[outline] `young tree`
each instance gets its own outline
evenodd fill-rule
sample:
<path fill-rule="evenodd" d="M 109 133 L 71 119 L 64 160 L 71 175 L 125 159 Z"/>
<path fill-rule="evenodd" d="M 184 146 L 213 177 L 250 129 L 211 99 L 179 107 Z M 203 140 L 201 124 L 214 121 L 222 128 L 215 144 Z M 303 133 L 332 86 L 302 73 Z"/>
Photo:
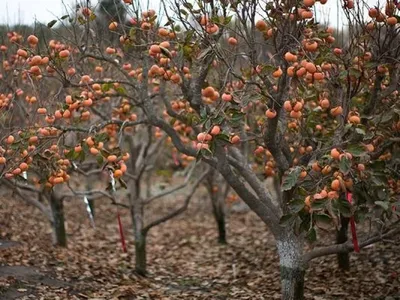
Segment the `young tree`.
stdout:
<path fill-rule="evenodd" d="M 78 60 L 90 58 L 91 54 L 86 55 L 85 50 L 76 43 L 76 50 L 57 40 L 41 41 L 34 35 L 30 35 L 26 41 L 18 33 L 9 33 L 9 49 L 4 45 L 4 91 L 14 92 L 4 96 L 4 108 L 7 112 L 3 121 L 8 125 L 2 135 L 5 148 L 1 148 L 2 176 L 7 187 L 13 188 L 23 196 L 25 190 L 48 199 L 51 215 L 42 203 L 31 199 L 30 203 L 36 206 L 48 215 L 54 230 L 55 244 L 66 247 L 66 233 L 64 223 L 63 201 L 68 197 L 87 197 L 93 209 L 93 198 L 106 197 L 111 199 L 112 203 L 130 209 L 135 237 L 136 259 L 136 271 L 143 276 L 146 272 L 146 239 L 148 231 L 155 226 L 167 221 L 185 211 L 195 191 L 204 178 L 205 174 L 198 176 L 183 201 L 182 205 L 161 218 L 145 223 L 144 208 L 155 200 L 183 189 L 189 185 L 194 168 L 192 164 L 190 173 L 182 184 L 156 194 L 150 194 L 145 197 L 141 191 L 144 176 L 155 169 L 153 165 L 159 156 L 167 150 L 171 151 L 170 141 L 163 137 L 161 131 L 142 120 L 137 120 L 141 113 L 117 80 L 103 80 L 103 76 L 117 77 L 114 69 L 107 66 L 110 61 L 107 57 L 92 58 L 87 65 L 79 65 Z M 105 172 L 109 177 L 109 192 L 98 190 L 92 185 L 92 178 Z M 118 195 L 113 193 L 120 186 L 129 187 L 128 205 L 117 201 Z M 71 27 L 61 28 L 66 32 L 73 32 L 71 39 L 77 38 L 81 42 L 81 34 L 87 28 Z M 88 74 L 78 77 L 77 73 L 92 73 L 98 77 L 95 84 Z M 123 73 L 130 69 L 130 57 L 124 62 Z M 186 156 L 181 158 L 186 166 L 195 159 Z M 26 102 L 15 102 L 16 98 L 20 97 L 26 92 Z M 88 20 L 94 20 L 88 7 L 86 15 Z M 78 184 L 70 184 L 71 176 L 76 177 Z M 82 16 L 78 14 L 76 18 L 82 23 Z M 22 76 L 12 77 L 12 69 L 16 75 L 23 74 Z M 60 183 L 65 183 L 69 189 L 61 187 Z M 122 174 L 126 177 L 127 183 L 122 179 Z M 86 190 L 81 190 L 82 181 Z M 50 22 L 48 26 L 54 26 L 55 22 Z M 30 118 L 24 119 L 24 113 Z M 84 39 L 85 45 L 90 44 Z M 75 26 L 76 20 L 71 20 Z M 81 82 L 75 82 L 79 77 Z"/>
<path fill-rule="evenodd" d="M 317 23 L 313 14 L 316 4 L 314 0 L 261 2 L 257 1 L 200 1 L 195 4 L 183 0 L 165 4 L 166 25 L 160 27 L 154 10 L 141 11 L 135 2 L 127 0 L 127 5 L 132 14 L 129 26 L 114 23 L 108 28 L 120 35 L 120 44 L 103 47 L 92 45 L 83 49 L 77 43 L 59 46 L 51 45 L 49 68 L 56 70 L 54 77 L 60 79 L 65 90 L 73 89 L 60 112 L 74 116 L 65 120 L 59 119 L 53 127 L 57 129 L 55 137 L 74 130 L 92 134 L 101 132 L 108 125 L 118 132 L 128 127 L 150 125 L 166 133 L 176 149 L 186 157 L 196 157 L 218 171 L 230 186 L 264 222 L 275 237 L 280 261 L 283 299 L 303 299 L 304 276 L 308 261 L 322 256 L 349 252 L 390 237 L 400 232 L 400 221 L 396 219 L 399 202 L 399 89 L 399 6 L 390 0 L 384 8 L 367 8 L 366 4 L 349 0 L 341 2 L 350 29 L 348 43 L 340 48 L 335 46 L 333 30 Z M 349 242 L 312 249 L 305 253 L 303 249 L 306 241 L 316 239 L 320 228 L 339 227 L 341 216 L 355 218 L 358 222 L 379 220 L 372 232 L 357 244 Z M 90 120 L 93 111 L 105 101 L 110 104 L 121 96 L 138 110 L 137 119 L 123 119 L 105 114 L 107 121 L 97 121 L 88 129 L 78 124 Z M 260 32 L 273 50 L 266 52 L 256 38 Z M 9 178 L 14 177 L 15 165 L 8 163 L 3 174 Z M 107 79 L 103 74 L 103 66 L 96 75 L 91 72 L 100 63 L 108 66 Z M 115 154 L 118 162 L 122 154 L 118 148 L 113 148 L 112 153 L 104 153 L 105 158 Z M 259 174 L 273 178 L 273 185 L 266 186 Z M 81 26 L 90 27 L 92 19 L 89 12 Z M 71 75 L 67 73 L 71 63 L 80 71 Z M 36 53 L 29 38 L 30 48 L 28 62 Z M 4 159 L 13 162 L 10 153 L 4 152 Z M 84 35 L 86 41 L 91 39 L 88 29 Z M 50 187 L 54 185 L 48 176 L 46 184 Z M 353 203 L 348 203 L 349 195 L 353 195 Z M 93 103 L 84 106 L 89 97 Z M 120 168 L 112 160 L 110 166 Z M 229 26 L 233 19 L 238 26 Z M 57 113 L 49 110 L 50 116 Z M 328 2 L 320 0 L 318 5 Z M 364 17 L 367 10 L 370 17 Z"/>

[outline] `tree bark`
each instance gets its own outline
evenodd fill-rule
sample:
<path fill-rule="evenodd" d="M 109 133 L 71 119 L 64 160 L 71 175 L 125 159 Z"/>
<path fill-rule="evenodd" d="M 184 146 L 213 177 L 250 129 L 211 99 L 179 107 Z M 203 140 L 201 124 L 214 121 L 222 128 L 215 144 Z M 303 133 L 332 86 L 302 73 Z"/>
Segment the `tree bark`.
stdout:
<path fill-rule="evenodd" d="M 49 196 L 48 196 L 53 217 L 52 227 L 53 229 L 53 244 L 63 247 L 67 247 L 67 240 L 65 226 L 64 209 L 63 204 L 63 200 L 56 196 L 55 192 L 50 192 Z"/>
<path fill-rule="evenodd" d="M 337 244 L 342 244 L 348 241 L 348 232 L 349 218 L 344 218 L 346 217 L 341 216 L 341 227 L 339 231 L 337 231 L 337 233 L 336 240 Z M 338 261 L 338 265 L 341 270 L 349 270 L 350 268 L 350 257 L 349 253 L 338 253 L 337 256 Z"/>
<path fill-rule="evenodd" d="M 221 244 L 227 244 L 226 233 L 226 225 L 225 202 L 224 202 L 229 190 L 229 186 L 225 184 L 225 188 L 223 191 L 222 186 L 224 186 L 220 181 L 219 174 L 214 169 L 210 169 L 209 173 L 207 175 L 207 179 L 205 183 L 211 202 L 213 210 L 213 214 L 215 219 L 218 231 L 218 242 Z M 213 190 L 215 185 L 217 186 L 217 190 Z"/>
<path fill-rule="evenodd" d="M 138 274 L 143 276 L 146 275 L 147 270 L 146 267 L 146 234 L 143 230 L 144 226 L 144 212 L 142 200 L 140 196 L 140 180 L 133 180 L 130 186 L 130 197 L 131 215 L 135 240 L 135 270 Z"/>
<path fill-rule="evenodd" d="M 135 234 L 135 269 L 136 273 L 142 276 L 145 276 L 147 272 L 147 268 L 146 249 L 146 234 L 145 234 L 141 232 Z"/>
<path fill-rule="evenodd" d="M 212 202 L 213 212 L 214 218 L 215 218 L 218 230 L 218 242 L 222 244 L 227 244 L 226 235 L 226 229 L 225 214 L 224 199 L 220 199 L 222 198 L 220 194 L 221 193 L 214 193 L 211 191 L 210 197 Z"/>
<path fill-rule="evenodd" d="M 277 239 L 277 248 L 280 261 L 281 282 L 282 300 L 304 300 L 304 288 L 305 266 L 302 259 L 302 243 L 299 237 L 295 236 L 293 232 L 288 232 Z"/>

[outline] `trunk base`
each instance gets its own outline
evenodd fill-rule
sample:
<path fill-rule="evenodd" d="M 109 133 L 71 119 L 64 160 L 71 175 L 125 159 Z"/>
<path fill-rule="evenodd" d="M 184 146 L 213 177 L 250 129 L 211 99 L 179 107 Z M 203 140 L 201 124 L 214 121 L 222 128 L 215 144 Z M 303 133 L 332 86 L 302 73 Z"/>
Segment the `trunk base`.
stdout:
<path fill-rule="evenodd" d="M 285 233 L 281 239 L 277 241 L 277 246 L 280 263 L 281 282 L 282 298 L 284 300 L 304 300 L 304 288 L 305 266 L 302 259 L 302 240 L 290 231 Z"/>
<path fill-rule="evenodd" d="M 341 244 L 347 242 L 348 238 L 348 232 L 349 218 L 344 218 L 346 217 L 341 216 L 341 227 L 339 231 L 337 233 L 336 240 L 337 244 Z M 350 257 L 349 253 L 341 253 L 337 254 L 338 265 L 340 269 L 346 271 L 350 270 Z"/>
<path fill-rule="evenodd" d="M 223 214 L 222 217 L 218 219 L 217 218 L 218 230 L 218 243 L 223 244 L 227 244 L 226 235 L 225 218 L 225 217 Z"/>
<path fill-rule="evenodd" d="M 138 275 L 142 276 L 146 276 L 147 272 L 146 257 L 146 241 L 144 236 L 141 237 L 135 241 L 135 271 Z"/>
<path fill-rule="evenodd" d="M 282 294 L 282 300 L 304 300 L 304 282 L 305 270 L 300 268 L 292 268 L 281 266 L 280 269 L 281 274 Z"/>
<path fill-rule="evenodd" d="M 53 217 L 52 230 L 53 228 L 53 242 L 54 246 L 67 247 L 67 239 L 65 225 L 64 211 L 63 202 L 60 198 L 59 200 L 53 192 L 49 196 L 49 200 L 52 213 Z"/>

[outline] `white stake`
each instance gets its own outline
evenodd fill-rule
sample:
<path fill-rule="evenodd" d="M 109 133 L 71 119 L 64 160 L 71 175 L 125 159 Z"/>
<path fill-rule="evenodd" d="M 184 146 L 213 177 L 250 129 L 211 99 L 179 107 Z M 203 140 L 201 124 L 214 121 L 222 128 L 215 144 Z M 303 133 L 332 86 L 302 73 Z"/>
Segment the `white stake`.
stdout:
<path fill-rule="evenodd" d="M 83 198 L 84 204 L 85 202 L 87 212 L 88 214 L 93 228 L 95 228 L 94 218 L 93 213 L 89 204 L 89 202 L 87 197 L 86 194 Z"/>
<path fill-rule="evenodd" d="M 116 191 L 116 183 L 112 170 L 109 170 L 110 181 L 112 189 L 112 192 L 115 193 Z"/>

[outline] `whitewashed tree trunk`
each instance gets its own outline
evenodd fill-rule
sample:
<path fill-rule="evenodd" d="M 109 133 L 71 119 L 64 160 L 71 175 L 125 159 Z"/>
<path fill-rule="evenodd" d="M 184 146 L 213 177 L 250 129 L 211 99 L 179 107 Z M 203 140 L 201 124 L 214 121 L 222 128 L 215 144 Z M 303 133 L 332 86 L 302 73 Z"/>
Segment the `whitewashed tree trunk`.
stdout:
<path fill-rule="evenodd" d="M 305 267 L 302 258 L 302 243 L 299 237 L 295 236 L 293 232 L 288 232 L 277 240 L 277 248 L 280 261 L 281 282 L 282 298 L 284 300 L 300 300 L 304 299 L 304 285 Z"/>

